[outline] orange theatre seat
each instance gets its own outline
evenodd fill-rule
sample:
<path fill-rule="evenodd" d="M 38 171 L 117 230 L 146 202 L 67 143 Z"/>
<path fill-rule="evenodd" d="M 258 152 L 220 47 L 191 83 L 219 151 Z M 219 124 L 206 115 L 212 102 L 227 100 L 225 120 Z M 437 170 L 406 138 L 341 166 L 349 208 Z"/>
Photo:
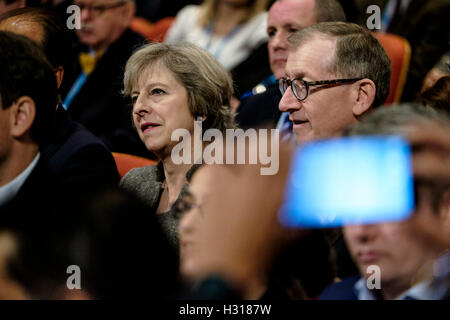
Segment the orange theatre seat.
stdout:
<path fill-rule="evenodd" d="M 386 105 L 399 102 L 401 98 L 409 66 L 411 54 L 411 50 L 409 42 L 405 38 L 395 35 L 387 33 L 374 32 L 374 35 L 385 49 L 390 59 L 391 64 L 390 92 L 386 101 Z"/>
<path fill-rule="evenodd" d="M 152 23 L 144 18 L 136 17 L 132 19 L 130 25 L 130 29 L 139 34 L 145 38 L 150 41 L 157 42 L 163 42 L 167 32 L 175 19 L 174 17 L 167 17 L 157 21 L 158 22 Z"/>
<path fill-rule="evenodd" d="M 114 157 L 119 174 L 120 178 L 121 178 L 130 170 L 134 168 L 147 166 L 150 165 L 155 165 L 156 161 L 141 157 L 129 154 L 120 153 L 114 152 L 112 152 L 113 157 Z"/>

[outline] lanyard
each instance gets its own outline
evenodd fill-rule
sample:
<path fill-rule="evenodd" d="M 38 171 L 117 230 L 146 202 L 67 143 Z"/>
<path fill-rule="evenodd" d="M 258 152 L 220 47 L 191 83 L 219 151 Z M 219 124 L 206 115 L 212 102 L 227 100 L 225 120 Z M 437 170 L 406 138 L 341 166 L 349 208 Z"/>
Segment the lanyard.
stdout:
<path fill-rule="evenodd" d="M 225 46 L 239 30 L 240 29 L 240 25 L 235 26 L 230 32 L 221 39 L 219 44 L 217 48 L 214 52 L 211 52 L 211 47 L 213 36 L 213 23 L 211 22 L 205 31 L 209 37 L 208 43 L 206 45 L 205 49 L 211 53 L 218 60 Z"/>

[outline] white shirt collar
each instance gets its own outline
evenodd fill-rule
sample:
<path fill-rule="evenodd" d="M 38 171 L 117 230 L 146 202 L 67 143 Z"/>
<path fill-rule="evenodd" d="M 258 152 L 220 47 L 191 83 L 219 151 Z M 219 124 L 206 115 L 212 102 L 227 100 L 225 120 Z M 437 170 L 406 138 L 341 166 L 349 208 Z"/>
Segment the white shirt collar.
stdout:
<path fill-rule="evenodd" d="M 36 165 L 40 157 L 40 153 L 38 153 L 33 160 L 29 165 L 29 166 L 10 182 L 0 188 L 0 206 L 8 202 L 17 195 L 20 189 L 31 173 Z"/>

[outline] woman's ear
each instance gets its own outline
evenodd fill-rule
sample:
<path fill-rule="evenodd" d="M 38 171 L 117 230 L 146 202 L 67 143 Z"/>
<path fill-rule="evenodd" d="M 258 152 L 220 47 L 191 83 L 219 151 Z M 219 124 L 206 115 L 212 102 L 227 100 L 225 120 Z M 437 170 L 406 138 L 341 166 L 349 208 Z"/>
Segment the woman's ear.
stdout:
<path fill-rule="evenodd" d="M 10 132 L 13 137 L 18 138 L 23 136 L 30 131 L 36 116 L 36 107 L 35 103 L 33 99 L 27 96 L 22 96 L 15 101 L 11 107 L 11 123 Z"/>
<path fill-rule="evenodd" d="M 376 90 L 376 86 L 374 82 L 369 79 L 365 78 L 354 83 L 356 91 L 354 97 L 354 102 L 352 110 L 353 114 L 357 117 L 365 113 L 372 105 L 375 98 Z"/>

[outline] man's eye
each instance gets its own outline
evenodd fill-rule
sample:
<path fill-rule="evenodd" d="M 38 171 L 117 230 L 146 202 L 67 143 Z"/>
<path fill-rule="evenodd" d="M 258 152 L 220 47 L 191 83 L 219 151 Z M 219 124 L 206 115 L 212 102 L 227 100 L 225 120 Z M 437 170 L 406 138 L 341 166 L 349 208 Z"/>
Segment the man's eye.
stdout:
<path fill-rule="evenodd" d="M 275 36 L 276 32 L 276 31 L 275 29 L 271 29 L 267 31 L 268 37 L 270 38 L 274 36 Z"/>
<path fill-rule="evenodd" d="M 135 104 L 138 98 L 137 94 L 136 96 L 133 96 L 131 97 L 132 105 L 136 105 Z"/>
<path fill-rule="evenodd" d="M 294 33 L 300 30 L 295 28 L 290 28 L 289 31 L 290 33 Z"/>

